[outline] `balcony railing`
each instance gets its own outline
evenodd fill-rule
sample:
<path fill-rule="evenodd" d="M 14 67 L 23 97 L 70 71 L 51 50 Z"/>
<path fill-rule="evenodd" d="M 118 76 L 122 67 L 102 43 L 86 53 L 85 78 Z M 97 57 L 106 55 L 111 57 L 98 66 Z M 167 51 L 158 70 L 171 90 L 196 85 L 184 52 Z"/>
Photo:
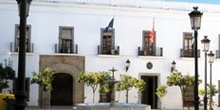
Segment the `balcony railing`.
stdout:
<path fill-rule="evenodd" d="M 71 44 L 73 45 L 69 47 L 65 47 L 61 45 L 57 44 L 55 44 L 55 53 L 67 53 L 74 54 L 78 54 L 78 45 L 76 44 Z"/>
<path fill-rule="evenodd" d="M 161 47 L 156 47 L 151 50 L 147 49 L 148 48 L 141 46 L 143 47 L 138 47 L 138 56 L 163 56 L 163 48 Z"/>
<path fill-rule="evenodd" d="M 18 52 L 19 50 L 19 45 L 18 47 L 17 42 L 10 42 L 10 52 Z M 34 44 L 32 43 L 28 43 L 28 45 L 26 45 L 26 52 L 31 53 L 35 52 L 34 51 Z"/>
<path fill-rule="evenodd" d="M 101 55 L 99 54 L 108 55 L 120 55 L 120 47 L 118 46 L 111 47 L 109 48 L 105 48 L 102 46 L 98 45 L 98 54 Z"/>
<path fill-rule="evenodd" d="M 220 57 L 220 50 L 216 50 L 216 58 L 219 59 Z"/>
<path fill-rule="evenodd" d="M 194 50 L 192 49 L 180 49 L 180 57 L 187 57 L 191 58 L 195 57 L 194 52 Z M 197 50 L 198 55 L 197 53 L 198 56 L 196 57 L 200 57 L 200 50 Z"/>

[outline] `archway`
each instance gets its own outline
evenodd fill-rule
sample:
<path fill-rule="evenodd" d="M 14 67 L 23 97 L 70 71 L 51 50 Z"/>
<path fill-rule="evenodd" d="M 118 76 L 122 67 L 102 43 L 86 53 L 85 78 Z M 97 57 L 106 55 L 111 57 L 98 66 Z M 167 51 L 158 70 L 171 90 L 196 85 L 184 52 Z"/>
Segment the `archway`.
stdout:
<path fill-rule="evenodd" d="M 54 74 L 54 79 L 52 83 L 53 90 L 51 92 L 51 105 L 54 106 L 72 106 L 73 104 L 73 98 L 72 100 L 73 96 L 73 79 L 71 75 L 63 73 L 56 73 L 58 74 Z"/>

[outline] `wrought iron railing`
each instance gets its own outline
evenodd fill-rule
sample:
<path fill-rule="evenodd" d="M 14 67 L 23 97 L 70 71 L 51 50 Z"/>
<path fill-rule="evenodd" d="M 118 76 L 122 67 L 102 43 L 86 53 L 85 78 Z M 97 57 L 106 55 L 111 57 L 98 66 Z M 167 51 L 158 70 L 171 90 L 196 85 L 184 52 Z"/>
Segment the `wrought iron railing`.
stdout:
<path fill-rule="evenodd" d="M 216 50 L 216 58 L 219 59 L 220 57 L 220 50 Z"/>
<path fill-rule="evenodd" d="M 78 45 L 77 44 L 73 44 L 70 46 L 69 47 L 60 45 L 59 44 L 55 44 L 55 53 L 67 53 L 74 54 L 78 54 Z"/>
<path fill-rule="evenodd" d="M 195 57 L 194 53 L 195 53 L 193 49 L 180 49 L 180 57 L 187 57 L 191 58 Z M 198 49 L 197 52 L 197 57 L 200 57 L 200 49 Z"/>
<path fill-rule="evenodd" d="M 105 47 L 100 45 L 98 45 L 98 54 L 112 55 L 120 55 L 120 47 L 118 46 L 109 47 Z"/>
<path fill-rule="evenodd" d="M 10 52 L 18 52 L 19 50 L 19 44 L 18 46 L 17 42 L 10 42 Z M 34 44 L 32 43 L 28 43 L 28 45 L 26 45 L 26 52 L 31 53 L 35 52 L 34 51 Z"/>
<path fill-rule="evenodd" d="M 155 47 L 150 49 L 143 46 L 139 47 L 138 48 L 138 56 L 163 56 L 163 48 L 161 47 Z"/>

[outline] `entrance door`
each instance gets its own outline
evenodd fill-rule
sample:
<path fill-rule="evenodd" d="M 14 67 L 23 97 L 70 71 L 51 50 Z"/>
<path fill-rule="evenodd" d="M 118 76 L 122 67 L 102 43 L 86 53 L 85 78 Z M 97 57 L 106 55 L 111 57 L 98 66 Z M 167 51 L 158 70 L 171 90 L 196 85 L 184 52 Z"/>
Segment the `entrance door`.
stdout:
<path fill-rule="evenodd" d="M 51 105 L 60 106 L 72 106 L 73 104 L 72 102 L 73 98 L 72 100 L 73 94 L 72 96 L 73 86 L 73 79 L 71 75 L 62 73 L 58 73 L 53 75 L 54 79 L 52 83 L 53 90 L 51 92 Z"/>
<path fill-rule="evenodd" d="M 141 80 L 142 78 L 146 83 L 146 87 L 144 91 L 142 93 L 141 103 L 144 104 L 151 105 L 151 109 L 152 107 L 153 109 L 157 108 L 157 102 L 158 98 L 156 94 L 157 85 L 158 83 L 157 84 L 158 80 L 158 76 L 141 76 Z"/>

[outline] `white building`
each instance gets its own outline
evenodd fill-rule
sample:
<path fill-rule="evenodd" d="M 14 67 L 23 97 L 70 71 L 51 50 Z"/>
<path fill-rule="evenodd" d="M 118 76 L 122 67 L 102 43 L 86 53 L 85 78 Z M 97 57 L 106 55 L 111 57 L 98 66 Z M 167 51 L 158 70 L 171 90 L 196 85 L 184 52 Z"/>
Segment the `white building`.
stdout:
<path fill-rule="evenodd" d="M 158 1 L 136 0 L 43 0 L 33 0 L 30 7 L 30 11 L 27 20 L 28 39 L 26 59 L 26 77 L 32 78 L 32 71 L 37 72 L 45 67 L 53 67 L 58 75 L 57 80 L 59 84 L 55 86 L 54 90 L 51 94 L 51 105 L 74 105 L 83 101 L 84 96 L 85 98 L 84 102 L 92 102 L 92 89 L 89 87 L 81 88 L 75 81 L 76 75 L 81 71 L 107 71 L 113 67 L 118 70 L 115 74 L 117 80 L 120 74 L 128 74 L 138 78 L 144 79 L 147 83 L 147 89 L 140 98 L 135 89 L 129 90 L 129 103 L 143 103 L 151 105 L 152 108 L 158 108 L 160 107 L 176 109 L 182 107 L 180 91 L 177 87 L 170 87 L 166 96 L 161 99 L 155 96 L 155 91 L 158 85 L 166 85 L 166 77 L 169 75 L 172 61 L 176 61 L 176 68 L 184 74 L 189 74 L 194 75 L 194 58 L 191 45 L 192 43 L 193 30 L 191 30 L 189 14 L 194 6 L 198 6 L 200 11 L 203 12 L 201 28 L 198 32 L 199 61 L 199 79 L 204 80 L 204 57 L 203 46 L 200 41 L 206 34 L 211 41 L 210 46 L 210 50 L 214 51 L 217 58 L 213 64 L 213 84 L 218 85 L 218 73 L 220 70 L 217 65 L 220 65 L 218 49 L 220 49 L 219 25 L 220 21 L 220 10 L 219 5 L 201 4 L 186 3 Z M 1 62 L 8 58 L 13 60 L 13 67 L 17 72 L 18 66 L 18 37 L 19 17 L 16 0 L 0 0 L 0 30 L 1 36 L 0 45 L 0 58 Z M 30 85 L 29 94 L 29 98 L 28 105 L 33 106 L 38 105 L 39 94 L 38 89 L 38 85 Z M 153 20 L 154 24 L 155 36 L 151 47 L 149 41 L 149 34 L 153 27 Z M 106 32 L 102 31 L 108 25 L 112 18 L 114 18 L 113 29 L 110 29 Z M 125 102 L 125 95 L 123 91 L 116 99 L 120 102 Z M 127 58 L 131 62 L 129 70 L 126 73 L 125 68 Z M 97 92 L 96 103 L 100 100 Z M 208 66 L 208 83 L 209 81 L 209 64 Z M 152 69 L 146 66 L 152 64 Z M 53 102 L 53 100 L 60 100 L 60 102 Z M 204 88 L 203 84 L 198 87 Z M 65 101 L 61 98 L 65 96 Z M 69 78 L 68 80 L 61 78 Z M 68 81 L 71 81 L 70 86 Z"/>

